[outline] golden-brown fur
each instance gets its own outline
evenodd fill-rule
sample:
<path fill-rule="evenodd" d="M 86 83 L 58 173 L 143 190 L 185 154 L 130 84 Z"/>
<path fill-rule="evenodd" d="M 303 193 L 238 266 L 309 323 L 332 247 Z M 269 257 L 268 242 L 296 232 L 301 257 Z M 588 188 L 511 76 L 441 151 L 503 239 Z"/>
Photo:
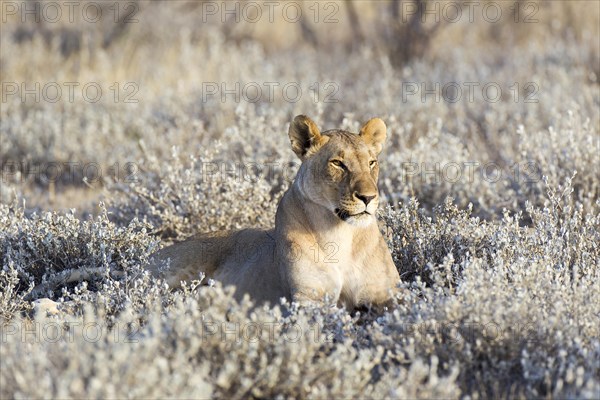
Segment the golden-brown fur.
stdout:
<path fill-rule="evenodd" d="M 377 178 L 379 170 L 377 159 L 386 137 L 386 127 L 382 120 L 375 118 L 365 124 L 358 135 L 340 130 L 332 130 L 321 133 L 315 123 L 306 116 L 300 115 L 290 124 L 289 135 L 292 149 L 303 162 L 293 183 L 281 199 L 275 218 L 275 228 L 269 231 L 249 230 L 197 235 L 188 240 L 166 248 L 157 253 L 152 270 L 157 273 L 168 259 L 170 266 L 163 274 L 170 286 L 175 287 L 183 280 L 195 279 L 202 273 L 227 285 L 235 285 L 238 299 L 247 292 L 255 301 L 277 303 L 281 297 L 302 303 L 319 302 L 326 296 L 347 308 L 386 304 L 400 279 L 386 244 L 378 228 L 375 215 L 378 204 Z"/>

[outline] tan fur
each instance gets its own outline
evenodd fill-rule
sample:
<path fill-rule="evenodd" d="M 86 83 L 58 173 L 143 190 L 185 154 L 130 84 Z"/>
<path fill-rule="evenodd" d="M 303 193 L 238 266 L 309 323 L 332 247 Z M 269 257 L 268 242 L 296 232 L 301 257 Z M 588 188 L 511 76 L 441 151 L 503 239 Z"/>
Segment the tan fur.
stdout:
<path fill-rule="evenodd" d="M 227 285 L 235 285 L 238 299 L 247 292 L 255 301 L 277 303 L 281 297 L 302 303 L 321 302 L 325 296 L 348 308 L 373 305 L 385 305 L 400 279 L 386 244 L 378 228 L 375 215 L 378 205 L 377 181 L 379 169 L 376 159 L 386 138 L 386 127 L 381 119 L 373 118 L 365 124 L 358 135 L 340 130 L 332 130 L 321 133 L 315 123 L 307 117 L 300 115 L 290 124 L 289 135 L 292 149 L 303 162 L 293 183 L 281 199 L 275 218 L 275 228 L 269 231 L 247 230 L 232 232 L 201 234 L 157 252 L 152 270 L 159 274 L 160 266 L 170 259 L 170 268 L 164 271 L 164 276 L 170 286 L 175 287 L 182 281 L 195 279 L 202 273 Z"/>

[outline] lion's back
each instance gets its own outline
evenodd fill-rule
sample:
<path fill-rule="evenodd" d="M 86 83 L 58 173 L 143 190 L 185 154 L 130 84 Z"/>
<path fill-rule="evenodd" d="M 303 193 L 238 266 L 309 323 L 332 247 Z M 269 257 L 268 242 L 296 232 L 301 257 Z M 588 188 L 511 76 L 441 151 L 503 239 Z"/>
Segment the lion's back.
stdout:
<path fill-rule="evenodd" d="M 275 300 L 285 294 L 281 287 L 275 255 L 276 247 L 272 231 L 253 229 L 246 229 L 238 231 L 222 231 L 198 234 L 184 241 L 165 248 L 156 253 L 153 261 L 149 268 L 155 275 L 165 278 L 170 287 L 174 288 L 179 286 L 181 281 L 187 281 L 199 278 L 202 273 L 206 279 L 214 279 L 226 285 L 236 285 L 236 297 L 241 297 L 243 293 L 248 293 L 254 298 L 261 298 L 265 300 Z"/>

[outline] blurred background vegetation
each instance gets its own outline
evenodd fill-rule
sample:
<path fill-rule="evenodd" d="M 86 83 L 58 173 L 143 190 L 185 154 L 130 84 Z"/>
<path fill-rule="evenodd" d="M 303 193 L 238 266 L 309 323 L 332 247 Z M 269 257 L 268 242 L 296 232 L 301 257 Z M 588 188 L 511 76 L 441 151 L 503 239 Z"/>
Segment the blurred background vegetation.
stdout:
<path fill-rule="evenodd" d="M 127 183 L 127 178 L 140 177 L 149 153 L 163 160 L 171 156 L 172 145 L 185 149 L 182 155 L 199 154 L 220 140 L 228 159 L 243 162 L 295 162 L 286 147 L 287 122 L 298 112 L 313 116 L 325 129 L 340 126 L 355 129 L 361 121 L 376 115 L 387 119 L 392 137 L 381 187 L 391 204 L 415 196 L 431 207 L 448 194 L 476 204 L 476 212 L 486 216 L 497 215 L 503 207 L 519 210 L 540 191 L 535 187 L 544 175 L 556 182 L 578 169 L 575 186 L 590 205 L 598 196 L 598 185 L 591 183 L 590 167 L 599 165 L 589 150 L 598 146 L 598 101 L 600 7 L 596 1 L 482 1 L 476 3 L 426 0 L 406 1 L 282 1 L 270 6 L 263 2 L 133 1 L 114 3 L 82 1 L 73 6 L 61 5 L 59 19 L 50 1 L 4 2 L 1 32 L 0 77 L 3 93 L 0 155 L 3 172 L 2 201 L 25 195 L 30 207 L 92 209 L 110 183 Z M 412 180 L 399 164 L 406 162 L 427 163 L 435 170 L 435 163 L 492 163 L 503 171 L 502 182 L 429 179 L 421 174 Z M 573 124 L 584 124 L 585 134 L 575 140 L 575 154 L 555 154 L 562 147 L 546 129 L 568 129 Z M 463 90 L 457 102 L 425 94 L 426 88 L 456 83 Z M 252 82 L 263 90 L 257 102 L 223 93 Z M 85 101 L 81 89 L 91 82 L 103 91 L 99 102 Z M 49 101 L 42 91 L 48 83 L 58 83 L 63 93 L 58 101 Z M 503 90 L 498 101 L 484 99 L 481 88 L 492 83 Z M 280 88 L 294 82 L 304 90 L 298 100 L 291 101 Z M 474 100 L 468 97 L 468 82 L 477 83 Z M 35 89 L 42 97 L 38 101 L 21 89 Z M 218 86 L 216 95 L 207 95 L 208 83 Z M 407 84 L 417 84 L 417 94 L 407 94 Z M 77 83 L 70 100 L 66 83 Z M 278 85 L 269 99 L 267 83 Z M 64 168 L 57 174 L 51 163 L 59 163 Z M 559 162 L 570 168 L 552 171 Z M 281 177 L 274 176 L 267 183 L 281 183 Z M 496 194 L 503 191 L 511 192 L 501 200 Z M 273 143 L 261 147 L 260 141 L 266 139 Z"/>

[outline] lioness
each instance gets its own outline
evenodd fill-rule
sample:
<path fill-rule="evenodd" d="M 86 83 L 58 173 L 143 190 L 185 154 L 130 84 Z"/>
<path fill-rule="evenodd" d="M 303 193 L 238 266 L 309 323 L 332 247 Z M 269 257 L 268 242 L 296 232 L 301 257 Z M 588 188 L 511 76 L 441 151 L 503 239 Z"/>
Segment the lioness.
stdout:
<path fill-rule="evenodd" d="M 249 229 L 240 231 L 200 234 L 159 251 L 151 268 L 156 274 L 169 259 L 171 264 L 163 276 L 171 287 L 177 287 L 181 281 L 197 278 L 201 272 L 225 285 L 236 285 L 236 297 L 241 298 L 245 292 L 257 302 L 277 303 L 282 297 L 303 304 L 322 301 L 326 296 L 349 309 L 365 306 L 381 306 L 388 302 L 400 278 L 384 239 L 378 228 L 375 215 L 378 205 L 378 192 L 377 183 L 379 168 L 377 159 L 386 138 L 386 126 L 380 118 L 370 119 L 357 134 L 337 129 L 320 132 L 314 121 L 300 114 L 290 123 L 289 134 L 292 149 L 302 162 L 294 181 L 280 201 L 276 214 L 274 229 L 267 231 Z"/>

